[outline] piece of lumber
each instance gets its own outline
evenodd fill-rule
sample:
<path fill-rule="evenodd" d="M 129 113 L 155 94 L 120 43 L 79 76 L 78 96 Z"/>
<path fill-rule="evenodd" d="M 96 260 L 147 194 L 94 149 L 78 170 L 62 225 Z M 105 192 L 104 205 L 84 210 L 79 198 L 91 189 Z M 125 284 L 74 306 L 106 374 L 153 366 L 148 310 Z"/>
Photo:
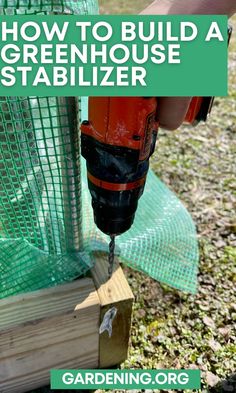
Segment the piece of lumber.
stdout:
<path fill-rule="evenodd" d="M 108 280 L 108 274 L 107 255 L 100 254 L 95 256 L 96 264 L 92 272 L 93 279 L 89 278 L 80 279 L 72 283 L 0 300 L 0 393 L 22 393 L 49 384 L 50 376 L 50 369 L 88 368 L 111 367 L 124 361 L 127 355 L 132 308 L 133 296 L 122 270 L 117 261 L 112 278 Z M 110 339 L 106 331 L 99 335 L 99 328 L 107 311 L 113 307 L 117 308 L 117 314 L 112 324 L 112 335 Z"/>
<path fill-rule="evenodd" d="M 92 275 L 97 291 L 101 305 L 100 324 L 102 323 L 105 314 L 113 307 L 117 308 L 117 313 L 112 324 L 112 335 L 109 339 L 109 335 L 107 331 L 100 334 L 99 343 L 99 368 L 107 368 L 121 364 L 127 357 L 131 323 L 132 309 L 134 297 L 117 259 L 112 277 L 108 280 L 108 269 L 107 256 L 102 253 L 96 253 L 96 265 L 92 270 Z"/>
<path fill-rule="evenodd" d="M 78 280 L 72 283 L 38 291 L 32 293 L 11 297 L 0 301 L 0 393 L 21 393 L 49 384 L 50 368 L 97 368 L 99 361 L 99 341 L 100 301 L 92 280 L 87 278 Z"/>

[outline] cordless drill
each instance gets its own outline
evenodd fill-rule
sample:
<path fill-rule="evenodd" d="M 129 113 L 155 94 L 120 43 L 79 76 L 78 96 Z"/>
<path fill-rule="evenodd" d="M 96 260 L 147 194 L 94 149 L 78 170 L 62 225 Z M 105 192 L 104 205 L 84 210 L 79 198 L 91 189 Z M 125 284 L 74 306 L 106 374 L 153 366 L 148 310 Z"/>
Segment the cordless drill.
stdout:
<path fill-rule="evenodd" d="M 143 193 L 149 166 L 149 160 L 155 149 L 158 129 L 158 99 L 154 97 L 90 97 L 89 102 L 89 121 L 84 121 L 81 126 L 82 154 L 87 162 L 87 173 L 89 189 L 91 194 L 95 223 L 100 230 L 111 237 L 109 260 L 109 276 L 112 276 L 114 257 L 115 237 L 129 230 L 133 223 L 139 200 Z M 194 97 L 191 103 L 185 121 L 190 124 L 195 124 L 202 120 L 205 121 L 213 103 L 213 97 Z"/>
<path fill-rule="evenodd" d="M 155 149 L 158 129 L 158 99 L 154 97 L 125 97 L 90 97 L 89 102 L 89 120 L 83 122 L 81 127 L 82 153 L 87 162 L 88 183 L 91 195 L 95 222 L 100 230 L 111 237 L 109 257 L 109 277 L 112 273 L 114 260 L 115 237 L 129 230 L 133 223 L 139 200 L 143 193 L 149 166 L 149 160 Z M 213 97 L 193 97 L 184 122 L 194 125 L 201 121 L 206 121 L 207 117 L 211 110 L 214 99 Z M 228 44 L 232 33 L 232 28 L 228 26 Z"/>

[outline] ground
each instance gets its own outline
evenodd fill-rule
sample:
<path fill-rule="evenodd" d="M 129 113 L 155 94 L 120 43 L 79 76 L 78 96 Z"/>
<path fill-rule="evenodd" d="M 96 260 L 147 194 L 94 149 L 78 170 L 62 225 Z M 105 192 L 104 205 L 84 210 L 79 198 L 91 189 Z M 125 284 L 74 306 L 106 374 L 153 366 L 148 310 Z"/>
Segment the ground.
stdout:
<path fill-rule="evenodd" d="M 236 219 L 235 215 L 236 205 L 236 82 L 236 38 L 234 34 L 230 49 L 229 76 L 229 98 L 217 98 L 209 122 L 193 129 L 184 127 L 173 133 L 161 131 L 156 154 L 152 160 L 152 167 L 158 176 L 178 195 L 190 212 L 197 225 L 201 255 L 199 281 L 199 293 L 195 296 L 190 296 L 171 289 L 126 268 L 128 280 L 135 296 L 135 304 L 129 358 L 123 366 L 129 368 L 200 368 L 202 372 L 202 393 L 206 392 L 219 381 L 229 376 L 236 368 L 236 293 Z M 104 11 L 112 13 L 135 13 L 141 9 L 142 1 L 118 1 L 101 1 Z M 236 382 L 230 384 L 231 392 L 236 392 Z M 236 30 L 236 17 L 232 22 Z"/>
<path fill-rule="evenodd" d="M 201 254 L 198 295 L 194 296 L 187 295 L 156 282 L 151 279 L 133 271 L 125 269 L 129 282 L 135 296 L 135 303 L 129 357 L 123 366 L 127 368 L 200 368 L 202 372 L 202 393 L 222 391 L 222 384 L 216 384 L 230 376 L 236 368 L 236 290 L 236 219 L 235 215 L 236 205 L 236 80 L 236 40 L 235 33 L 230 48 L 229 78 L 229 98 L 216 99 L 212 115 L 207 125 L 201 125 L 194 129 L 184 127 L 173 133 L 161 131 L 157 148 L 158 152 L 152 160 L 152 167 L 160 178 L 178 195 L 190 212 L 197 225 Z M 102 11 L 110 13 L 136 13 L 150 1 L 136 0 L 101 0 Z M 223 391 L 236 392 L 236 382 L 231 375 L 230 384 L 223 382 Z M 236 32 L 236 17 L 232 22 Z"/>

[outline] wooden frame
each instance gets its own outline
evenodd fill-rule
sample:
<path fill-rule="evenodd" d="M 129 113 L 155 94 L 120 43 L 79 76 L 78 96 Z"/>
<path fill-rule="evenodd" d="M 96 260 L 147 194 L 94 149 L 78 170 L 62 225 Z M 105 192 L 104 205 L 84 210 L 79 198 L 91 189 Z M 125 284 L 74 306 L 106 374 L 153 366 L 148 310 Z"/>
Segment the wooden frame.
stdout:
<path fill-rule="evenodd" d="M 118 263 L 111 279 L 107 279 L 107 263 L 105 257 L 100 254 L 96 256 L 96 264 L 91 273 L 92 277 L 77 280 L 72 283 L 0 300 L 0 393 L 22 393 L 49 384 L 50 368 L 108 368 L 119 364 L 126 359 L 128 346 L 133 299 L 133 295 Z M 105 314 L 114 306 L 117 312 L 112 324 L 112 334 L 110 339 L 107 330 L 99 335 L 99 329 Z"/>

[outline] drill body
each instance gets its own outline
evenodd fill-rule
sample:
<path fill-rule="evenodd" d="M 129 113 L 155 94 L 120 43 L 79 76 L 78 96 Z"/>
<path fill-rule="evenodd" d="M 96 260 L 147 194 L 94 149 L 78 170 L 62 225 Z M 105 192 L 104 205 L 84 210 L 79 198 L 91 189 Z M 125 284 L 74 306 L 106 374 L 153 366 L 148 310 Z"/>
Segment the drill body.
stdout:
<path fill-rule="evenodd" d="M 92 199 L 95 223 L 101 231 L 111 236 L 119 235 L 125 232 L 132 226 L 140 197 L 143 193 L 149 166 L 149 160 L 155 149 L 158 129 L 158 99 L 154 97 L 91 97 L 89 101 L 89 120 L 82 123 L 81 129 L 82 133 L 82 154 L 86 160 L 87 164 L 88 184 Z M 186 122 L 192 124 L 206 119 L 212 105 L 213 99 L 209 97 L 201 98 L 196 97 L 192 99 L 186 118 Z"/>
<path fill-rule="evenodd" d="M 89 101 L 89 119 L 81 124 L 81 142 L 82 154 L 87 161 L 88 183 L 92 199 L 95 223 L 101 231 L 110 236 L 111 240 L 109 247 L 109 263 L 108 274 L 111 278 L 114 262 L 115 236 L 124 233 L 132 226 L 140 197 L 143 193 L 151 155 L 154 153 L 158 129 L 158 99 L 154 97 L 91 97 Z M 201 121 L 206 121 L 211 110 L 214 99 L 213 97 L 193 97 L 185 119 L 186 123 L 194 125 Z M 228 31 L 229 41 L 233 29 L 229 26 Z"/>
<path fill-rule="evenodd" d="M 149 165 L 149 159 L 155 148 L 158 126 L 156 119 L 157 107 L 157 98 L 102 98 L 90 98 L 89 105 L 89 122 L 82 123 L 82 154 L 87 161 L 88 183 L 92 199 L 95 222 L 99 229 L 109 235 L 118 235 L 123 233 L 131 227 L 137 207 L 138 201 L 143 192 Z"/>

